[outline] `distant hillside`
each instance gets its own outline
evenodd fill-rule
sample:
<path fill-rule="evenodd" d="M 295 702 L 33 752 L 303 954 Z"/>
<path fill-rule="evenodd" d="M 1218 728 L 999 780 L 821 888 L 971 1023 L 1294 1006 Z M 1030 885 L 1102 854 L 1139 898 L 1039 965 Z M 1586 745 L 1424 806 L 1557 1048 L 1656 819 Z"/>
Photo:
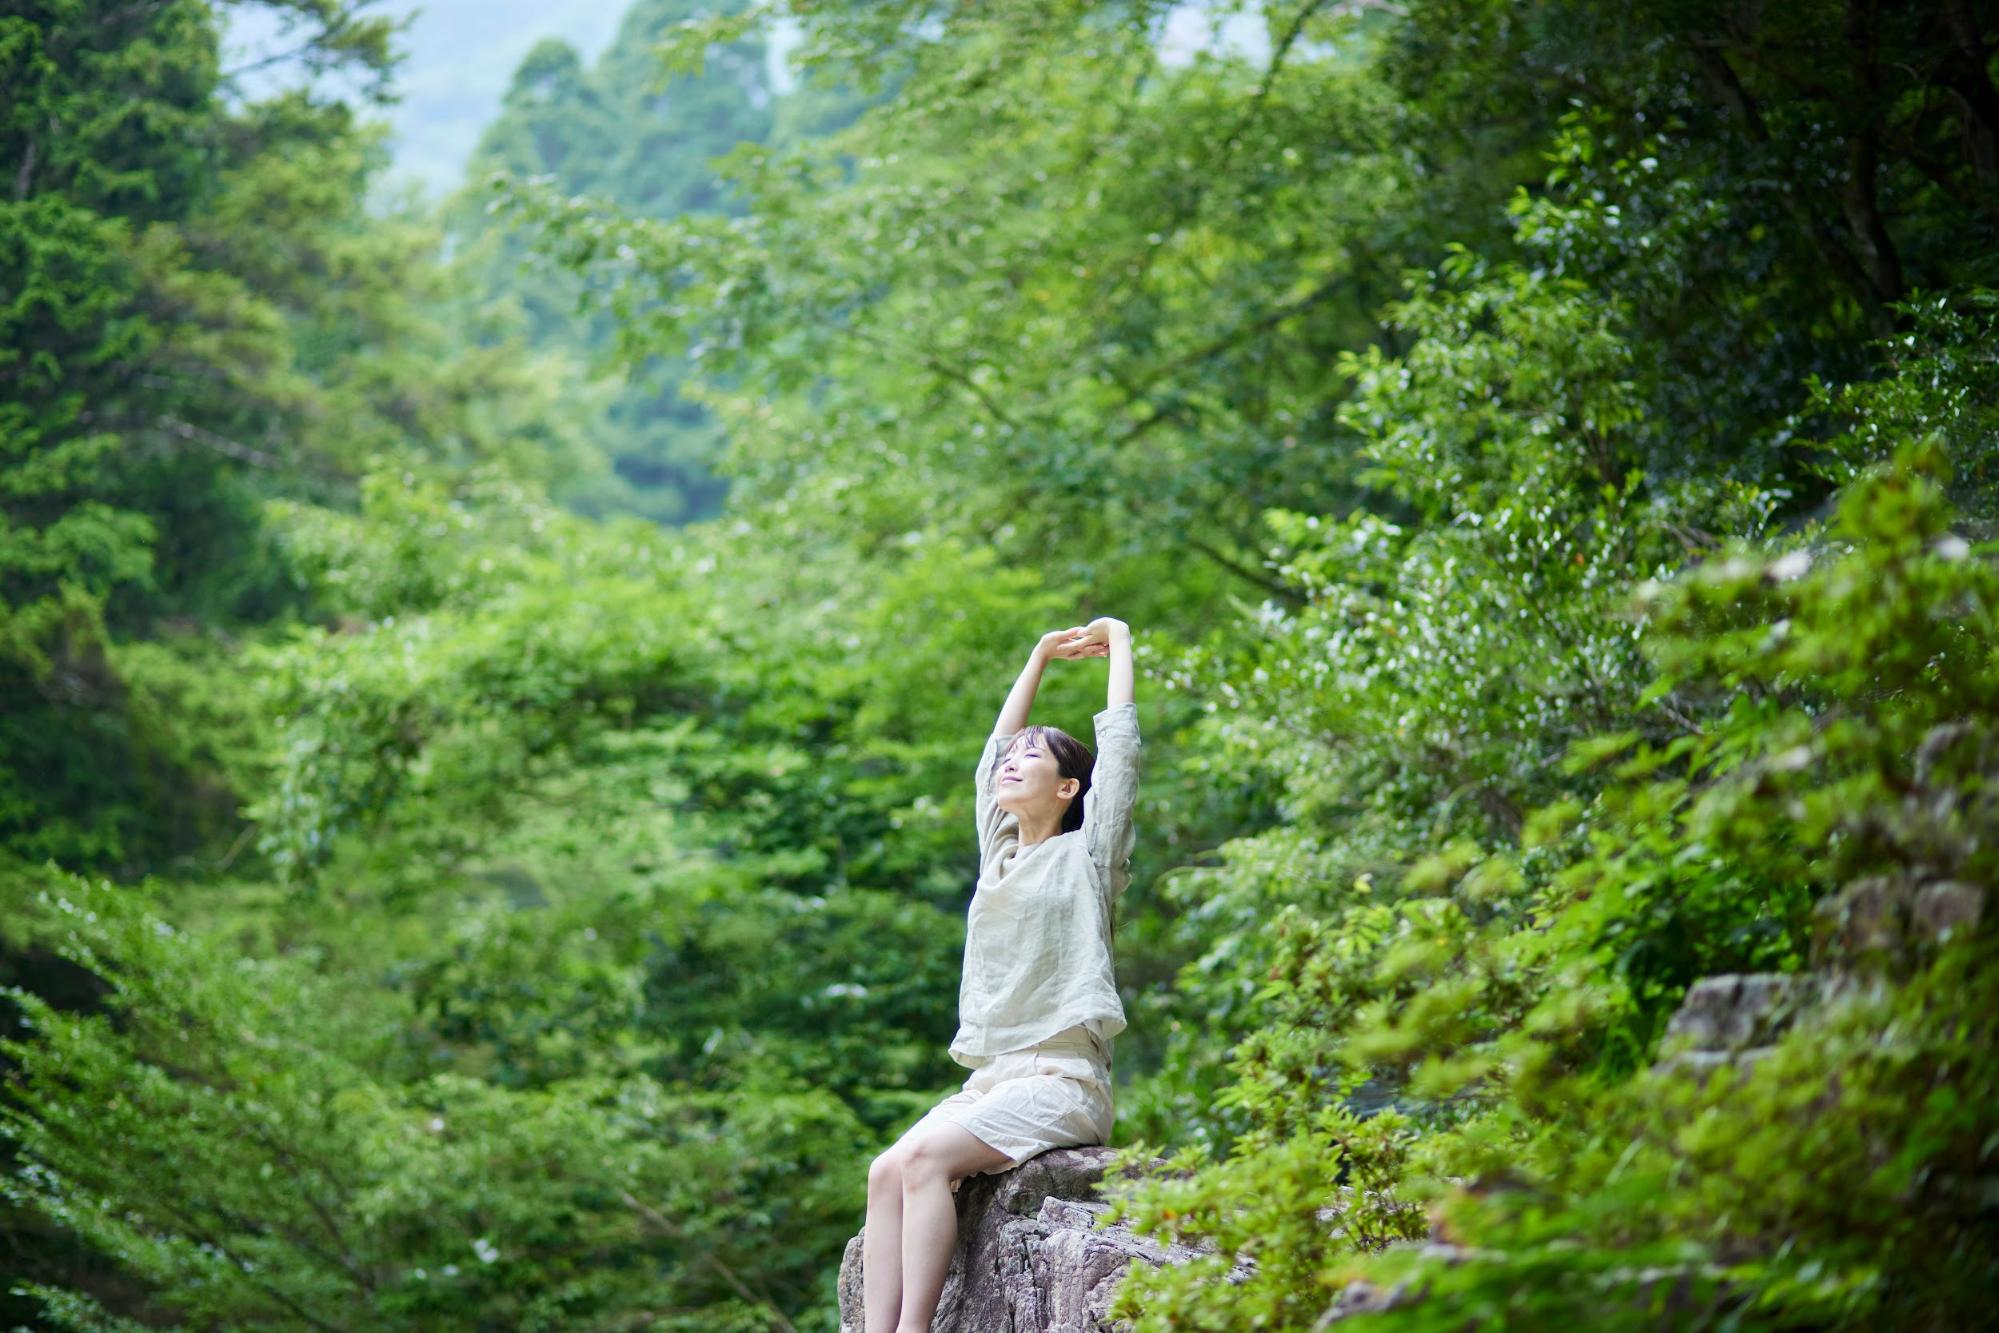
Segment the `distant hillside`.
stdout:
<path fill-rule="evenodd" d="M 536 263 L 524 238 L 494 229 L 484 210 L 483 179 L 493 171 L 553 176 L 565 191 L 609 199 L 634 214 L 657 217 L 738 209 L 710 164 L 739 145 L 785 134 L 816 134 L 851 118 L 859 105 L 823 89 L 780 96 L 771 79 L 768 46 L 758 37 L 712 52 L 701 74 L 667 79 L 653 51 L 680 22 L 741 7 L 704 0 L 639 0 L 627 11 L 612 42 L 593 64 L 570 42 L 552 36 L 536 43 L 520 62 L 465 168 L 466 190 L 445 204 L 463 268 L 490 303 L 512 307 L 521 334 L 536 350 L 557 349 L 594 365 L 614 335 L 607 313 L 577 314 L 575 275 Z M 614 471 L 561 497 L 584 513 L 634 512 L 666 524 L 688 521 L 718 512 L 727 487 L 713 466 L 724 443 L 706 411 L 679 393 L 688 367 L 678 360 L 655 359 L 627 382 L 607 387 L 609 401 L 593 432 Z"/>

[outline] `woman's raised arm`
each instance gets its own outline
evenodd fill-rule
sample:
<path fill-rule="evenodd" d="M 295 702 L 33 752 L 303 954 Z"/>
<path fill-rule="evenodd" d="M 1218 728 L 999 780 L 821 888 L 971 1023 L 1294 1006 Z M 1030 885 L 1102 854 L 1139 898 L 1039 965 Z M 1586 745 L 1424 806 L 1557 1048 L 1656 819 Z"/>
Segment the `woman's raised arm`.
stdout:
<path fill-rule="evenodd" d="M 1132 646 L 1129 626 L 1123 621 L 1105 617 L 1091 623 L 1085 632 L 1096 631 L 1100 626 L 1106 639 L 1109 664 L 1106 708 L 1112 708 L 1135 701 Z"/>
<path fill-rule="evenodd" d="M 1088 640 L 1086 627 L 1073 627 L 1068 629 L 1051 631 L 1041 637 L 1031 652 L 1002 707 L 993 729 L 995 735 L 1011 735 L 1025 728 L 1047 661 L 1056 658 L 1072 659 L 1103 654 L 1096 645 Z"/>
<path fill-rule="evenodd" d="M 1085 657 L 1090 656 L 1109 657 L 1106 709 L 1134 703 L 1134 670 L 1129 626 L 1121 620 L 1111 617 L 1099 617 L 1084 627 L 1068 631 L 1062 645 L 1065 650 L 1061 655 Z"/>
<path fill-rule="evenodd" d="M 1097 745 L 1090 791 L 1086 794 L 1082 833 L 1092 856 L 1112 873 L 1108 882 L 1114 896 L 1127 878 L 1134 838 L 1132 819 L 1137 790 L 1141 743 L 1134 697 L 1134 666 L 1129 626 L 1122 621 L 1107 617 L 1091 622 L 1078 641 L 1097 646 L 1110 662 L 1106 707 L 1094 717 Z"/>

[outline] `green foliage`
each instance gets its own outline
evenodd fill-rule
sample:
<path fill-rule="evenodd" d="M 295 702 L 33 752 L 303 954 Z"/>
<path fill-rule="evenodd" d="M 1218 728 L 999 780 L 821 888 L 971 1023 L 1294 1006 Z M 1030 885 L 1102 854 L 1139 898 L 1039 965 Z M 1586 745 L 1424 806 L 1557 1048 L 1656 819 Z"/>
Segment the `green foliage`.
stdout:
<path fill-rule="evenodd" d="M 922 849 L 960 846 L 970 794 L 943 805 L 930 794 L 965 774 L 964 726 L 937 737 L 916 724 L 945 713 L 956 691 L 999 687 L 988 643 L 1025 637 L 1016 602 L 1044 597 L 978 553 L 913 560 L 863 605 L 821 596 L 822 623 L 773 620 L 756 584 L 777 575 L 749 549 L 715 553 L 632 523 L 606 527 L 576 519 L 498 476 L 405 485 L 378 473 L 357 516 L 290 503 L 274 515 L 289 568 L 337 624 L 248 654 L 255 714 L 277 722 L 246 779 L 270 793 L 255 811 L 269 869 L 295 881 L 288 903 L 250 885 L 182 907 L 208 923 L 177 981 L 165 956 L 136 956 L 137 925 L 77 959 L 110 979 L 196 986 L 239 938 L 291 981 L 249 980 L 299 1023 L 355 994 L 392 1007 L 363 1054 L 344 1054 L 332 1033 L 313 1058 L 346 1061 L 288 1115 L 323 1119 L 334 1088 L 363 1083 L 405 1118 L 433 1114 L 466 1129 L 455 1156 L 402 1163 L 411 1206 L 449 1194 L 454 1171 L 483 1182 L 478 1197 L 455 1195 L 479 1234 L 400 1227 L 366 1263 L 397 1275 L 365 1296 L 387 1327 L 438 1319 L 616 1323 L 653 1283 L 676 1291 L 691 1329 L 823 1303 L 824 1257 L 851 1229 L 849 1185 L 865 1177 L 865 1156 L 807 1161 L 797 1154 L 863 1151 L 916 1118 L 939 1095 L 963 926 L 928 903 L 963 892 L 957 877 Z M 75 1165 L 19 1201 L 82 1235 L 175 1302 L 218 1280 L 145 1247 L 200 1247 L 201 1237 L 162 1212 L 136 1237 L 73 1219 L 64 1189 Z M 212 1079 L 194 1057 L 147 1028 L 94 1053 L 106 1085 L 143 1076 L 163 1100 L 140 1113 L 172 1124 L 167 1102 Z M 355 1300 L 301 1243 L 252 1261 L 286 1269 L 288 1301 Z M 503 1281 L 466 1286 L 463 1248 L 506 1227 L 536 1256 Z M 681 1121 L 727 1171 L 682 1156 L 635 1166 L 627 1145 Z M 836 670 L 863 641 L 915 661 L 960 660 L 966 674 Z M 93 1199 L 152 1189 L 115 1154 L 90 1166 Z M 70 1145 L 79 1153 L 134 1131 L 95 1117 L 81 1102 Z M 579 1201 L 550 1218 L 527 1161 L 572 1182 Z M 211 1182 L 221 1192 L 256 1161 L 225 1163 L 228 1135 L 218 1130 Z M 412 1141 L 361 1121 L 382 1170 Z M 237 1291 L 214 1317 L 245 1321 L 264 1299 Z M 988 591 L 952 605 L 925 592 L 945 580 Z M 825 736 L 828 772 L 794 743 L 801 730 Z M 63 1162 L 55 1139 L 26 1137 L 24 1157 Z M 824 567 L 783 573 L 830 590 L 846 576 Z M 29 938 L 50 941 L 59 928 L 22 906 Z M 304 1159 L 340 1163 L 361 1149 L 339 1141 Z M 659 1247 L 693 1254 L 685 1278 L 660 1263 Z M 742 1308 L 724 1269 L 767 1293 Z M 77 1019 L 76 1042 L 107 1042 L 112 1030 Z M 715 1206 L 738 1192 L 752 1225 Z M 39 1031 L 58 1015 L 21 998 Z M 672 1239 L 661 1227 L 698 1227 L 702 1243 Z M 23 1124 L 45 1120 L 31 1084 Z M 38 1048 L 20 1063 L 82 1057 Z M 627 1129 L 579 1126 L 607 1115 Z"/>
<path fill-rule="evenodd" d="M 565 416 L 562 366 L 529 363 L 516 348 L 468 349 L 432 308 L 447 288 L 431 223 L 368 216 L 361 199 L 379 154 L 346 103 L 314 100 L 308 88 L 240 106 L 224 101 L 210 6 L 178 2 L 132 6 L 60 2 L 0 21 L 0 78 L 10 90 L 0 141 L 13 189 L 0 209 L 0 452 L 0 696 L 6 700 L 3 826 L 23 853 L 135 876 L 182 855 L 229 815 L 229 799 L 211 790 L 200 811 L 145 792 L 213 789 L 217 775 L 160 733 L 173 724 L 147 712 L 148 683 L 127 675 L 125 644 L 152 637 L 193 641 L 195 625 L 233 636 L 302 614 L 266 534 L 263 503 L 280 494 L 339 503 L 374 458 L 450 468 L 489 463 L 543 484 L 596 466 Z M 295 7 L 299 59 L 379 93 L 390 23 L 330 2 Z"/>
<path fill-rule="evenodd" d="M 868 1139 L 849 1111 L 826 1092 L 763 1085 L 726 1096 L 628 1074 L 614 1080 L 583 1075 L 523 1091 L 449 1072 L 430 1073 L 397 1051 L 416 1016 L 388 990 L 318 976 L 292 962 L 238 960 L 154 916 L 133 890 L 56 878 L 47 893 L 66 955 L 116 986 L 107 1014 L 66 1015 L 24 990 L 12 993 L 35 1040 L 5 1044 L 18 1069 L 6 1130 L 28 1163 L 7 1188 L 152 1283 L 162 1304 L 187 1321 L 234 1326 L 266 1322 L 406 1328 L 500 1324 L 522 1328 L 767 1327 L 769 1307 L 825 1285 L 813 1255 L 849 1227 L 842 1177 L 863 1168 Z M 792 1265 L 771 1262 L 772 1236 L 806 1240 Z M 57 1298 L 46 1313 L 92 1328 L 79 1302 Z M 703 1306 L 698 1314 L 659 1310 L 661 1290 Z"/>
<path fill-rule="evenodd" d="M 764 41 L 740 5 L 689 4 L 686 0 L 639 0 L 630 7 L 605 55 L 589 70 L 566 42 L 544 39 L 520 62 L 499 117 L 488 126 L 466 170 L 467 187 L 446 206 L 460 273 L 477 300 L 510 309 L 500 325 L 540 348 L 561 350 L 598 374 L 616 334 L 611 313 L 591 301 L 601 293 L 538 257 L 522 238 L 495 226 L 487 211 L 488 181 L 496 175 L 536 180 L 565 195 L 600 199 L 645 218 L 740 212 L 740 204 L 712 164 L 741 145 L 771 139 L 779 106 L 766 80 Z M 587 514 L 634 513 L 662 522 L 681 523 L 716 515 L 727 486 L 715 463 L 722 444 L 715 422 L 686 382 L 693 365 L 675 357 L 648 357 L 627 376 L 603 384 L 603 398 L 582 424 L 613 464 L 608 473 L 576 476 L 557 491 L 565 503 Z"/>
<path fill-rule="evenodd" d="M 709 14 L 655 0 L 594 69 L 558 43 L 531 52 L 483 149 L 501 218 L 361 207 L 381 150 L 338 99 L 227 103 L 206 7 L 56 5 L 0 24 L 0 154 L 17 184 L 0 209 L 0 754 L 7 1226 L 23 1238 L 10 1316 L 66 1327 L 833 1328 L 833 1271 L 863 1212 L 867 1160 L 948 1090 L 977 741 L 1034 634 L 1106 610 L 1135 624 L 1149 753 L 1136 882 L 1122 909 L 1117 1216 L 1208 1256 L 1127 1279 L 1115 1307 L 1139 1329 L 1309 1327 L 1371 1286 L 1387 1323 L 1432 1327 L 1958 1327 L 1979 1322 L 1993 1273 L 1995 606 L 1990 34 L 1914 7 L 1231 3 L 1212 17 L 1262 15 L 1267 47 L 1164 58 L 1168 5 L 792 3 L 817 90 L 781 105 L 759 100 L 762 5 Z M 1666 1028 L 1690 985 L 1732 971 L 1790 974 L 1804 1000 L 1754 1053 L 1689 1052 Z M 385 71 L 387 28 L 321 3 L 300 7 L 313 70 Z M 1082 734 L 1102 677 L 1053 669 L 1035 715 Z M 583 383 L 611 347 L 657 389 Z"/>
<path fill-rule="evenodd" d="M 1311 1261 L 1333 1289 L 1356 1277 L 1425 1293 L 1399 1320 L 1421 1328 L 1587 1318 L 1615 1327 L 1738 1316 L 1765 1322 L 1954 1323 L 1970 1319 L 1988 1275 L 1986 1226 L 1953 1189 L 1919 1206 L 1907 1181 L 1966 1178 L 1989 1168 L 1991 1116 L 1968 1110 L 1991 1071 L 1976 1051 L 1990 935 L 1941 954 L 1908 921 L 1869 905 L 1935 883 L 1988 885 L 1996 572 L 1953 528 L 1949 457 L 1932 436 L 1904 441 L 1848 484 L 1833 520 L 1772 546 L 1735 543 L 1681 578 L 1638 588 L 1654 682 L 1620 711 L 1637 722 L 1653 704 L 1674 724 L 1654 740 L 1642 728 L 1577 743 L 1550 783 L 1563 796 L 1528 822 L 1516 852 L 1455 843 L 1408 866 L 1399 895 L 1382 902 L 1367 875 L 1318 915 L 1282 910 L 1268 929 L 1269 982 L 1257 995 L 1270 1024 L 1235 1047 L 1230 1103 L 1251 1111 L 1228 1163 L 1162 1189 L 1141 1185 L 1122 1206 L 1145 1226 L 1258 1258 L 1255 1278 L 1198 1295 L 1177 1276 L 1138 1275 L 1120 1300 L 1158 1327 L 1290 1320 L 1312 1286 L 1286 1266 Z M 1695 1093 L 1670 1064 L 1647 1070 L 1666 1016 L 1691 980 L 1716 971 L 1793 971 L 1808 957 L 1861 978 L 1908 978 L 1907 988 L 1858 981 L 1740 1081 L 1718 1076 Z M 1364 1079 L 1387 1080 L 1402 1107 L 1371 1119 L 1428 1127 L 1417 1148 L 1366 1181 L 1359 1198 L 1271 1262 L 1260 1206 L 1298 1187 L 1289 1149 Z M 1320 1260 L 1347 1227 L 1364 1232 L 1387 1200 L 1443 1199 L 1436 1226 L 1473 1248 L 1442 1258 L 1399 1250 L 1377 1262 Z M 1844 397 L 1848 406 L 1904 403 L 1914 391 L 1885 385 Z M 1898 424 L 1881 408 L 1873 438 L 1894 441 Z M 1975 358 L 1985 334 L 1944 354 Z"/>
<path fill-rule="evenodd" d="M 732 444 L 727 464 L 749 508 L 778 503 L 877 541 L 891 539 L 913 510 L 998 543 L 1008 563 L 1039 561 L 1053 542 L 1086 553 L 1096 584 L 1194 552 L 1228 577 L 1257 576 L 1258 514 L 1268 504 L 1334 504 L 1351 482 L 1325 434 L 1340 389 L 1323 371 L 1336 352 L 1378 335 L 1374 317 L 1403 265 L 1426 255 L 1461 214 L 1420 215 L 1408 201 L 1486 200 L 1483 168 L 1411 159 L 1402 111 L 1360 62 L 1319 56 L 1324 43 L 1365 43 L 1366 32 L 1311 5 L 1285 14 L 1291 35 L 1264 70 L 1213 59 L 1168 76 L 1155 47 L 1155 6 L 1091 14 L 1026 2 L 954 10 L 937 42 L 913 39 L 898 8 L 811 7 L 807 57 L 889 80 L 900 92 L 840 133 L 784 149 L 742 148 L 729 170 L 749 209 L 743 218 L 639 219 L 531 182 L 515 182 L 497 203 L 540 228 L 550 250 L 607 287 L 629 359 L 684 348 L 699 360 Z"/>
<path fill-rule="evenodd" d="M 479 539 L 497 545 L 510 527 L 527 537 L 499 559 L 442 546 L 493 509 L 524 505 L 518 487 L 503 482 L 476 511 L 457 510 L 438 488 L 410 493 L 377 483 L 355 531 L 334 535 L 335 523 L 308 517 L 302 540 L 358 610 L 396 595 L 403 610 L 367 627 L 309 631 L 258 660 L 272 715 L 287 718 L 281 765 L 268 796 L 250 812 L 264 828 L 264 847 L 279 868 L 305 873 L 323 861 L 338 833 L 394 812 L 422 814 L 441 847 L 466 846 L 505 793 L 595 729 L 699 698 L 688 612 L 674 595 L 665 552 L 655 534 L 636 525 L 598 530 L 543 505 L 493 520 Z M 343 554 L 364 560 L 368 537 L 381 530 L 407 534 L 406 563 L 390 562 L 386 584 L 343 578 L 336 541 L 360 539 Z"/>

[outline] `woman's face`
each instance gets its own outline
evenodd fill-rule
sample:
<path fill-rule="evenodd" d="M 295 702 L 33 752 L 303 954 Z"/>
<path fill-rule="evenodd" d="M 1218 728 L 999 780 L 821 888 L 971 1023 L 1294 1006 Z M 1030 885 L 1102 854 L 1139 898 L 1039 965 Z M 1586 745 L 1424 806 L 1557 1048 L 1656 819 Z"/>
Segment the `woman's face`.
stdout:
<path fill-rule="evenodd" d="M 1018 812 L 1024 810 L 1062 811 L 1080 788 L 1078 779 L 1063 777 L 1053 754 L 1035 737 L 1024 733 L 1015 739 L 1001 761 L 996 780 L 996 801 L 1001 808 Z"/>

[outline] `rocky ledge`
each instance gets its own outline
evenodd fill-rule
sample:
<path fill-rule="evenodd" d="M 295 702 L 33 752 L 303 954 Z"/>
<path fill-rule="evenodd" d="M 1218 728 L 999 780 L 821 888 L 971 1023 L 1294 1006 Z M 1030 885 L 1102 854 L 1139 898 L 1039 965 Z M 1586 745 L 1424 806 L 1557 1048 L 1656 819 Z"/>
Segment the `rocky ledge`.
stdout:
<path fill-rule="evenodd" d="M 933 1333 L 1104 1333 L 1124 1326 L 1105 1315 L 1113 1292 L 1133 1261 L 1158 1266 L 1198 1258 L 1199 1251 L 1146 1239 L 1117 1224 L 1098 1229 L 1109 1204 L 1098 1200 L 1098 1185 L 1118 1153 L 1106 1147 L 1052 1149 L 1005 1173 L 968 1178 L 957 1191 L 958 1241 L 932 1327 Z M 862 1264 L 863 1232 L 848 1243 L 838 1278 L 841 1333 L 863 1333 Z"/>

